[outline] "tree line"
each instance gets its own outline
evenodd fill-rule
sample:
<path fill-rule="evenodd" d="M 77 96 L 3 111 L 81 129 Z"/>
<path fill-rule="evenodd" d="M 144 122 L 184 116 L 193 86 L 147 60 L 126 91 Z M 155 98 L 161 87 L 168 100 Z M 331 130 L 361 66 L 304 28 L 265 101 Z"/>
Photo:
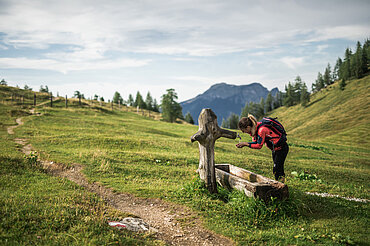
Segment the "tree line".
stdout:
<path fill-rule="evenodd" d="M 353 53 L 349 47 L 345 51 L 343 61 L 339 56 L 333 69 L 331 67 L 329 62 L 323 73 L 319 72 L 316 80 L 312 85 L 311 92 L 309 92 L 306 84 L 298 74 L 293 83 L 289 81 L 287 85 L 285 85 L 285 92 L 279 92 L 273 97 L 270 92 L 266 98 L 266 100 L 262 97 L 259 103 L 247 102 L 242 110 L 240 115 L 233 113 L 225 120 L 223 118 L 222 127 L 233 129 L 237 129 L 239 120 L 242 117 L 246 117 L 248 113 L 253 115 L 258 119 L 260 119 L 269 112 L 279 107 L 284 106 L 289 107 L 300 104 L 305 108 L 309 103 L 311 94 L 317 92 L 339 80 L 339 89 L 344 90 L 347 80 L 352 79 L 358 79 L 363 77 L 369 73 L 370 59 L 370 41 L 368 38 L 363 45 L 358 41 L 356 45 L 356 51 Z"/>
<path fill-rule="evenodd" d="M 317 92 L 329 85 L 333 84 L 335 81 L 340 80 L 340 89 L 343 90 L 346 84 L 345 81 L 352 79 L 358 79 L 368 74 L 369 70 L 370 60 L 370 40 L 367 38 L 362 46 L 358 40 L 356 46 L 356 50 L 354 53 L 350 48 L 346 48 L 344 55 L 344 59 L 338 57 L 335 65 L 332 70 L 329 62 L 323 74 L 319 71 L 316 80 L 312 85 L 312 92 Z"/>
<path fill-rule="evenodd" d="M 128 99 L 124 100 L 120 93 L 117 91 L 114 93 L 112 101 L 108 99 L 108 103 L 112 102 L 113 103 L 122 105 L 126 106 L 137 107 L 155 112 L 161 112 L 163 120 L 170 122 L 175 122 L 177 118 L 184 120 L 194 125 L 194 121 L 192 117 L 189 112 L 185 118 L 182 113 L 182 109 L 181 105 L 177 102 L 178 96 L 174 89 L 166 89 L 166 93 L 161 96 L 161 102 L 159 105 L 156 99 L 152 97 L 150 92 L 147 93 L 145 100 L 139 91 L 136 94 L 135 100 L 132 95 L 133 94 L 129 94 Z M 41 85 L 39 91 L 45 93 L 52 94 L 47 85 Z M 74 98 L 85 99 L 84 94 L 79 91 L 75 91 L 73 96 Z M 96 93 L 92 99 L 92 100 L 104 102 L 104 98 L 99 96 Z M 8 85 L 4 78 L 0 81 L 0 85 L 8 86 Z M 24 90 L 33 90 L 29 86 L 25 85 Z"/>

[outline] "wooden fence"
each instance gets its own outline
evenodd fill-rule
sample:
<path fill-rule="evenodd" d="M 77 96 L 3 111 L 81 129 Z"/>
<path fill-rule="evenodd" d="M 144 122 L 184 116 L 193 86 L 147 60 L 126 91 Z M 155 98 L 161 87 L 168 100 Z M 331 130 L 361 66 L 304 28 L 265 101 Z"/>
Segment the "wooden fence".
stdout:
<path fill-rule="evenodd" d="M 12 93 L 9 96 L 0 98 L 3 104 L 8 104 L 21 106 L 36 107 L 66 107 L 64 108 L 73 107 L 78 107 L 96 109 L 102 109 L 112 111 L 118 111 L 133 112 L 143 116 L 149 117 L 155 119 L 161 119 L 161 114 L 157 112 L 151 111 L 146 109 L 142 109 L 138 107 L 134 107 L 123 105 L 119 102 L 118 104 L 111 102 L 110 103 L 94 100 L 89 100 L 80 98 L 68 98 L 67 95 L 64 97 L 55 97 L 50 94 L 44 93 L 26 93 L 22 94 L 16 93 Z"/>

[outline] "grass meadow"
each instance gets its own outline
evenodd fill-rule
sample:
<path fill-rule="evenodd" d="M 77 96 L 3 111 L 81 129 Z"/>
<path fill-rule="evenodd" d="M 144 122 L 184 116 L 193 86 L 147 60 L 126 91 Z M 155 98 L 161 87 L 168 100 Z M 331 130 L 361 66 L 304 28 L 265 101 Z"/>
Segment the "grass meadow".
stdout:
<path fill-rule="evenodd" d="M 314 245 L 318 244 L 339 245 L 367 245 L 369 241 L 369 203 L 363 203 L 336 198 L 311 196 L 304 192 L 324 192 L 346 197 L 370 199 L 369 187 L 370 163 L 369 135 L 365 132 L 369 125 L 369 77 L 349 82 L 345 91 L 340 91 L 336 84 L 314 95 L 308 107 L 295 106 L 288 109 L 284 107 L 272 112 L 286 126 L 290 150 L 285 166 L 290 194 L 290 199 L 284 202 L 274 201 L 267 205 L 234 191 L 229 191 L 219 187 L 219 195 L 209 195 L 195 174 L 199 159 L 198 143 L 190 143 L 190 137 L 198 130 L 197 126 L 185 124 L 171 124 L 135 113 L 122 110 L 111 110 L 107 107 L 85 105 L 81 107 L 72 104 L 66 109 L 63 101 L 55 102 L 53 109 L 45 105 L 35 108 L 42 116 L 25 116 L 28 109 L 2 104 L 1 157 L 1 172 L 0 181 L 3 189 L 0 212 L 8 216 L 0 222 L 0 242 L 21 240 L 25 241 L 42 233 L 45 244 L 52 238 L 60 238 L 61 242 L 79 241 L 91 236 L 96 244 L 105 244 L 111 240 L 123 237 L 132 243 L 155 244 L 154 239 L 118 233 L 103 226 L 106 209 L 116 217 L 115 211 L 110 211 L 98 198 L 67 181 L 47 176 L 40 170 L 28 167 L 13 141 L 13 136 L 8 136 L 4 130 L 7 125 L 15 124 L 14 115 L 23 115 L 24 125 L 15 130 L 15 137 L 28 139 L 41 158 L 69 165 L 76 163 L 84 165 L 84 172 L 90 181 L 99 182 L 119 192 L 129 192 L 141 197 L 155 197 L 192 207 L 202 218 L 206 227 L 233 240 L 240 245 Z M 229 163 L 273 179 L 271 152 L 265 147 L 260 150 L 235 148 L 236 140 L 220 138 L 215 145 L 215 163 Z M 249 141 L 250 137 L 242 133 L 242 141 Z M 82 222 L 86 217 L 91 218 L 87 224 Z M 40 222 L 46 229 L 37 229 Z M 16 223 L 20 228 L 12 227 L 10 223 Z M 52 228 L 48 223 L 57 227 L 56 233 Z M 59 236 L 65 231 L 69 236 Z"/>

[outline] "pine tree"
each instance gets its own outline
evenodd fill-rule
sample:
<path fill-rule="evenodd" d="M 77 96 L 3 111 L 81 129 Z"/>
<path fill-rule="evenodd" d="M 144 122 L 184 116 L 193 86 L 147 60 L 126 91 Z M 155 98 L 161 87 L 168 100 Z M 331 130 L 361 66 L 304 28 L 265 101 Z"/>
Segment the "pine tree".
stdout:
<path fill-rule="evenodd" d="M 260 106 L 260 111 L 257 117 L 259 118 L 260 117 L 262 118 L 265 114 L 265 100 L 262 96 L 260 102 L 259 108 Z"/>
<path fill-rule="evenodd" d="M 232 129 L 238 129 L 239 117 L 240 116 L 234 113 L 232 113 L 229 118 L 228 120 L 229 122 L 229 128 Z"/>
<path fill-rule="evenodd" d="M 247 101 L 244 107 L 243 106 L 241 113 L 241 117 L 247 117 L 250 110 L 249 108 L 249 104 Z"/>
<path fill-rule="evenodd" d="M 172 89 L 167 89 L 167 94 L 162 95 L 161 107 L 162 109 L 162 116 L 165 121 L 173 122 L 177 119 L 175 118 L 179 118 L 183 119 L 182 110 L 182 108 L 180 104 L 175 101 L 175 99 L 178 99 L 177 94 L 174 89 L 170 88 Z"/>
<path fill-rule="evenodd" d="M 153 106 L 153 111 L 155 112 L 159 112 L 159 107 L 156 99 L 154 99 Z"/>
<path fill-rule="evenodd" d="M 330 64 L 328 63 L 327 67 L 326 68 L 324 73 L 323 78 L 324 85 L 325 87 L 331 84 L 332 84 L 331 68 Z"/>
<path fill-rule="evenodd" d="M 365 43 L 362 50 L 361 61 L 361 71 L 364 76 L 369 70 L 368 71 L 369 56 L 367 50 L 369 50 L 370 52 L 370 47 L 365 45 L 367 43 Z"/>
<path fill-rule="evenodd" d="M 276 92 L 276 94 L 273 101 L 273 109 L 276 109 L 282 106 L 281 98 L 283 97 L 282 94 L 283 93 L 279 91 L 277 94 Z"/>
<path fill-rule="evenodd" d="M 133 106 L 136 107 L 138 106 L 140 109 L 146 109 L 146 105 L 139 91 L 138 91 L 136 95 L 136 98 L 134 103 Z"/>
<path fill-rule="evenodd" d="M 185 121 L 191 124 L 194 124 L 194 121 L 190 113 L 191 112 L 187 112 L 187 114 L 185 116 Z"/>
<path fill-rule="evenodd" d="M 290 82 L 289 82 L 287 87 L 285 88 L 286 90 L 284 101 L 284 106 L 285 106 L 289 107 L 294 105 L 294 97 L 293 92 L 294 94 L 293 87 Z"/>
<path fill-rule="evenodd" d="M 123 102 L 123 99 L 120 94 L 120 93 L 116 91 L 114 94 L 113 101 L 113 102 L 117 104 L 121 104 L 122 106 Z"/>
<path fill-rule="evenodd" d="M 300 101 L 302 106 L 305 107 L 307 106 L 307 104 L 310 100 L 310 95 L 307 89 L 307 87 L 305 83 L 304 83 L 302 87 L 301 94 L 301 96 Z"/>
<path fill-rule="evenodd" d="M 345 52 L 345 56 L 343 64 L 344 65 L 343 72 L 343 79 L 348 79 L 352 76 L 351 69 L 351 60 L 352 52 L 348 47 Z"/>
<path fill-rule="evenodd" d="M 339 56 L 336 62 L 336 64 L 333 71 L 333 81 L 335 81 L 341 78 L 340 69 L 342 65 L 342 61 L 340 57 Z"/>
<path fill-rule="evenodd" d="M 130 106 L 134 106 L 134 100 L 132 95 L 130 93 L 128 99 L 127 104 Z"/>
<path fill-rule="evenodd" d="M 313 89 L 311 90 L 316 92 L 319 91 L 323 88 L 324 88 L 325 85 L 323 75 L 319 72 L 318 71 L 318 75 L 314 85 L 315 85 L 315 88 L 311 88 Z"/>
<path fill-rule="evenodd" d="M 363 76 L 362 67 L 362 50 L 361 43 L 358 41 L 356 45 L 356 51 L 354 55 L 353 56 L 353 74 L 356 78 L 360 78 Z"/>
<path fill-rule="evenodd" d="M 271 94 L 271 92 L 269 92 L 266 99 L 266 105 L 265 109 L 266 107 L 266 112 L 269 112 L 273 110 L 273 98 Z"/>
<path fill-rule="evenodd" d="M 295 79 L 295 83 L 293 85 L 293 104 L 297 104 L 300 103 L 301 93 L 302 88 L 303 86 L 303 82 L 300 76 L 298 75 Z"/>
<path fill-rule="evenodd" d="M 153 98 L 151 96 L 150 92 L 148 92 L 146 98 L 145 103 L 148 110 L 153 110 Z"/>

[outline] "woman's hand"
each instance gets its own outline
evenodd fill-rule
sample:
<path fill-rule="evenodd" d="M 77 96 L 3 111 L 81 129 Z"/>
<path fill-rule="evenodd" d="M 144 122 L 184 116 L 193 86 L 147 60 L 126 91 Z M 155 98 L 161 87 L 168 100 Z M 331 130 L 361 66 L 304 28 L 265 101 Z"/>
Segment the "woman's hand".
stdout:
<path fill-rule="evenodd" d="M 241 148 L 245 146 L 248 146 L 248 143 L 244 142 L 241 142 L 237 144 L 236 145 L 237 148 Z"/>

